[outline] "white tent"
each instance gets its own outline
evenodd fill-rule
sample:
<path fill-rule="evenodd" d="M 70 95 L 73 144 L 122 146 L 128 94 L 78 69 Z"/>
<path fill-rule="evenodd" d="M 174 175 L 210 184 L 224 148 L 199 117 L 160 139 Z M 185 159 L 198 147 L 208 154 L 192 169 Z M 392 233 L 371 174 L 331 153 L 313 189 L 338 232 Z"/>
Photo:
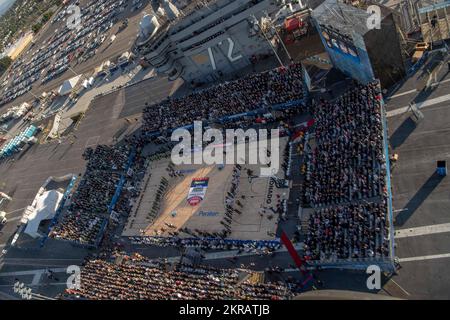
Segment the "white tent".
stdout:
<path fill-rule="evenodd" d="M 52 219 L 54 216 L 61 200 L 62 200 L 63 194 L 55 190 L 50 190 L 44 192 L 36 197 L 34 206 L 28 206 L 29 213 L 27 218 L 28 222 L 24 232 L 34 238 L 40 237 L 38 230 L 41 221 L 46 220 Z"/>
<path fill-rule="evenodd" d="M 81 75 L 79 75 L 77 76 L 72 78 L 65 81 L 64 82 L 60 87 L 58 90 L 58 94 L 62 96 L 68 94 L 72 91 L 79 81 L 81 77 Z"/>

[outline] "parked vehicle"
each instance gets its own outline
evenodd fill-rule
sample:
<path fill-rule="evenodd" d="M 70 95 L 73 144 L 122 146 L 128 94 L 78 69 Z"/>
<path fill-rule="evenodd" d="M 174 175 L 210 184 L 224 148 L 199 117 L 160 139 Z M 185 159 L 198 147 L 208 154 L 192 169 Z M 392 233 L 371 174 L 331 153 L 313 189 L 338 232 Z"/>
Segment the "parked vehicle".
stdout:
<path fill-rule="evenodd" d="M 7 222 L 6 213 L 4 211 L 0 211 L 0 227 L 6 224 Z"/>

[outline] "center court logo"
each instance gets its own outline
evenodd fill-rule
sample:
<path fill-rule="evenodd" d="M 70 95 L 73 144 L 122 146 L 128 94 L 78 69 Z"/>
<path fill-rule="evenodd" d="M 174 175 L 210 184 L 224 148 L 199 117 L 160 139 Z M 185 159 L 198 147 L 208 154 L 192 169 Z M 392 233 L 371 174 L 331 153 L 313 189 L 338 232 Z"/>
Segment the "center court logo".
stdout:
<path fill-rule="evenodd" d="M 172 149 L 171 158 L 172 162 L 176 165 L 187 164 L 226 165 L 244 164 L 261 165 L 260 172 L 260 176 L 266 177 L 275 175 L 279 170 L 279 129 L 270 129 L 270 137 L 268 136 L 269 130 L 265 129 L 249 129 L 245 131 L 241 129 L 226 129 L 224 138 L 222 130 L 210 128 L 203 132 L 202 121 L 194 121 L 193 138 L 190 131 L 186 129 L 177 129 L 173 131 L 171 138 L 171 142 L 180 142 Z M 248 146 L 248 152 L 246 152 L 246 146 Z"/>

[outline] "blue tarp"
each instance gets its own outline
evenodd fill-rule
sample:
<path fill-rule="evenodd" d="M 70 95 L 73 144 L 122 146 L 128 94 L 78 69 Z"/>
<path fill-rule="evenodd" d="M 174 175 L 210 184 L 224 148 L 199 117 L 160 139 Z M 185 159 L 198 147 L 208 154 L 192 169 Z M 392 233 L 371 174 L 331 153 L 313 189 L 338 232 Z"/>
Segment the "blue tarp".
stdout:
<path fill-rule="evenodd" d="M 35 125 L 31 125 L 28 127 L 8 142 L 0 151 L 0 157 L 9 156 L 18 151 L 18 148 L 20 144 L 27 140 L 35 135 L 37 131 L 37 127 L 33 126 Z"/>

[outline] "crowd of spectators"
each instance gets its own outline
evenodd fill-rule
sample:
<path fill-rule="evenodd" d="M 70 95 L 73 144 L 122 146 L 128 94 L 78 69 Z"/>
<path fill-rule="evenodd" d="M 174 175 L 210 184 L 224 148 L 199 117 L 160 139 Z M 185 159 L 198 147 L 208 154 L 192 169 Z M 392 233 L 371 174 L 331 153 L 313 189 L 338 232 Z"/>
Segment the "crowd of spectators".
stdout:
<path fill-rule="evenodd" d="M 163 247 L 176 247 L 180 248 L 189 247 L 193 247 L 211 250 L 238 250 L 248 252 L 255 252 L 263 250 L 267 250 L 271 252 L 277 250 L 281 247 L 281 243 L 277 241 L 249 241 L 233 240 L 217 237 L 209 239 L 202 237 L 197 233 L 192 230 L 179 230 L 193 237 L 188 238 L 172 237 L 130 237 L 131 244 L 142 245 L 153 245 Z"/>
<path fill-rule="evenodd" d="M 100 260 L 90 260 L 83 268 L 81 274 L 81 285 L 79 289 L 68 289 L 67 292 L 82 299 L 101 300 L 182 300 L 188 299 L 193 300 L 209 300 L 238 299 L 253 300 L 257 299 L 276 300 L 285 299 L 290 295 L 286 285 L 279 283 L 262 283 L 252 284 L 247 281 L 240 281 L 239 270 L 235 269 L 218 269 L 211 267 L 191 267 L 180 265 L 175 269 L 169 271 L 162 265 L 146 263 L 147 262 L 132 259 L 128 259 L 119 264 L 115 264 Z"/>
<path fill-rule="evenodd" d="M 386 206 L 384 202 L 378 203 L 365 203 L 345 205 L 322 209 L 317 211 L 311 215 L 309 221 L 308 232 L 305 243 L 305 256 L 313 260 L 330 260 L 354 258 L 380 258 L 388 256 L 389 252 L 388 243 L 388 223 L 386 220 Z"/>
<path fill-rule="evenodd" d="M 321 101 L 315 108 L 314 112 L 315 126 L 315 141 L 317 146 L 309 158 L 310 170 L 308 177 L 307 195 L 314 206 L 321 206 L 349 202 L 360 199 L 376 197 L 383 193 L 385 179 L 385 161 L 383 151 L 383 143 L 380 100 L 380 88 L 375 84 L 370 84 L 366 86 L 357 86 L 334 102 Z"/>
<path fill-rule="evenodd" d="M 75 192 L 71 198 L 70 203 L 64 215 L 50 233 L 51 237 L 73 241 L 91 245 L 95 244 L 108 216 L 108 206 L 110 205 L 120 179 L 126 168 L 131 149 L 131 145 L 117 146 L 112 147 L 103 145 L 99 145 L 94 149 L 88 147 L 83 155 L 87 163 L 86 170 Z M 119 209 L 124 205 L 119 201 L 117 205 Z"/>
<path fill-rule="evenodd" d="M 127 163 L 129 151 L 129 147 L 124 145 L 120 146 L 112 147 L 104 145 L 100 145 L 95 148 L 95 150 L 89 146 L 84 152 L 83 157 L 88 161 L 87 166 L 87 171 L 106 170 L 121 170 L 125 169 Z"/>
<path fill-rule="evenodd" d="M 381 99 L 379 84 L 375 83 L 365 85 L 357 85 L 333 102 L 321 101 L 314 106 L 315 134 L 315 145 L 308 159 L 308 167 L 305 185 L 305 195 L 315 212 L 309 216 L 308 227 L 305 243 L 305 255 L 308 259 L 319 260 L 353 259 L 358 258 L 382 258 L 389 255 L 389 225 L 386 202 L 387 194 L 385 181 L 386 165 L 384 153 Z"/>
<path fill-rule="evenodd" d="M 300 64 L 293 64 L 286 68 L 282 67 L 261 73 L 247 75 L 238 80 L 227 82 L 202 90 L 194 92 L 181 98 L 169 98 L 157 104 L 147 106 L 144 111 L 144 131 L 148 132 L 159 131 L 190 125 L 195 121 L 214 121 L 228 116 L 247 112 L 262 108 L 267 108 L 278 104 L 301 100 L 304 93 L 302 82 L 302 69 Z"/>

